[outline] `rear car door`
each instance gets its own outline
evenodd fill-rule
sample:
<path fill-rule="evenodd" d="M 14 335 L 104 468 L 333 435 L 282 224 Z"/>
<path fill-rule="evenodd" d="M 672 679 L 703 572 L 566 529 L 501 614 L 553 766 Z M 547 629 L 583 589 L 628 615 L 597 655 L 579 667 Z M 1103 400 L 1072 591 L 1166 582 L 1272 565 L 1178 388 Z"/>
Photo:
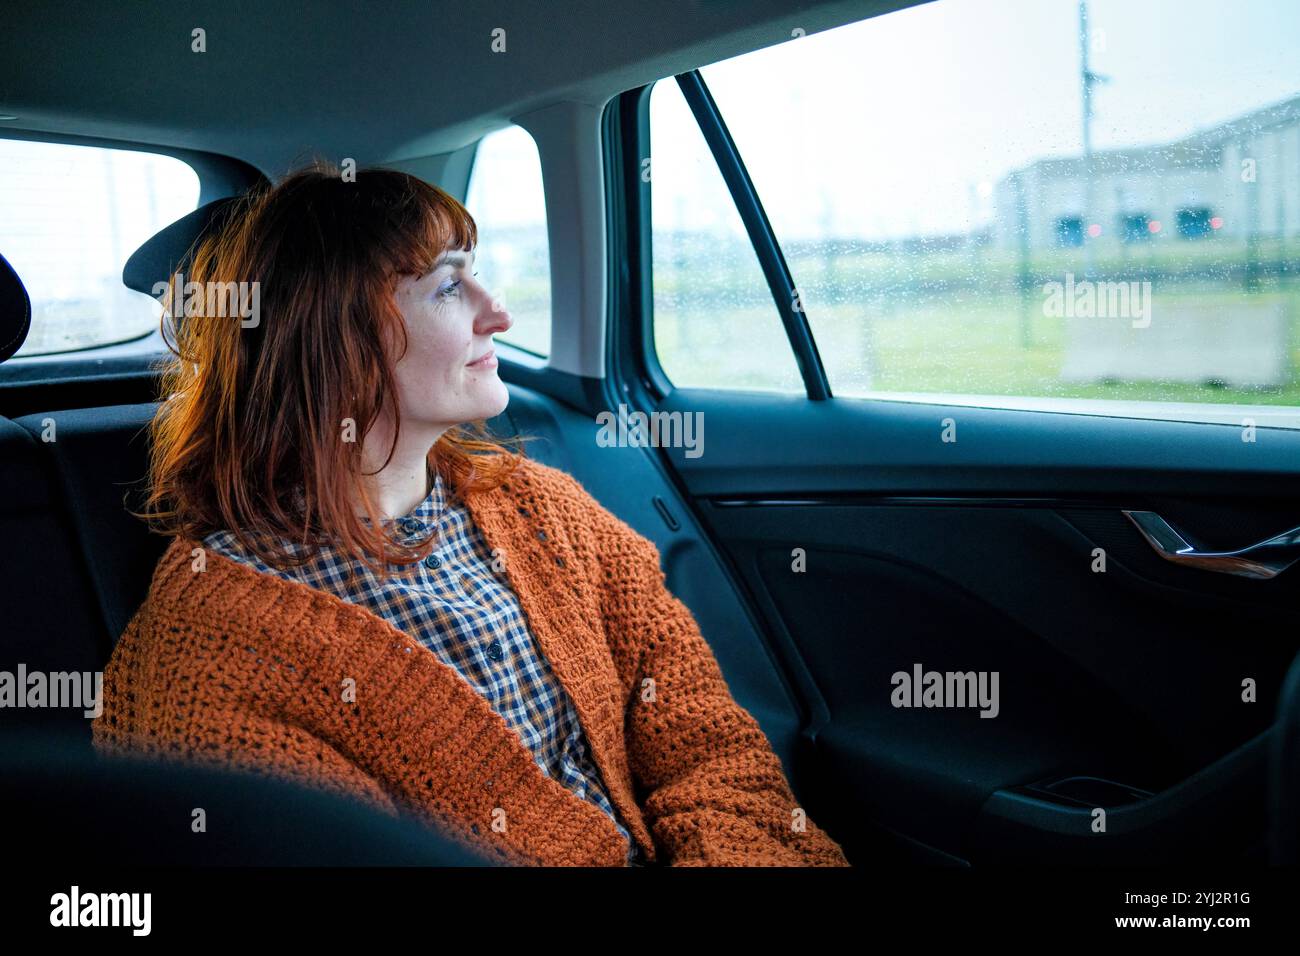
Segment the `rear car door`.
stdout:
<path fill-rule="evenodd" d="M 626 93 L 606 111 L 611 247 L 629 252 L 613 269 L 612 402 L 644 415 L 642 432 L 719 548 L 804 709 L 816 760 L 805 784 L 810 812 L 856 858 L 951 862 L 1127 863 L 1267 859 L 1269 729 L 1300 640 L 1294 627 L 1300 556 L 1300 281 L 1300 82 L 1280 37 L 1295 34 L 1297 12 L 1248 2 L 1233 23 L 1163 2 L 1135 10 L 1109 3 L 974 4 L 944 0 L 812 36 L 794 26 L 787 42 Z M 1178 35 L 1152 47 L 1154 17 Z"/>

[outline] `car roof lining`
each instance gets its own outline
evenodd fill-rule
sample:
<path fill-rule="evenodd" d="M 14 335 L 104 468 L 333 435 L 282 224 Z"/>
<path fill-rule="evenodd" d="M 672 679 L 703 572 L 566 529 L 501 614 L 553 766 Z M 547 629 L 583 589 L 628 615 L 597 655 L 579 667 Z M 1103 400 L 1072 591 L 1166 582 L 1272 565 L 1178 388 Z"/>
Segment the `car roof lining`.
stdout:
<path fill-rule="evenodd" d="M 688 69 L 788 40 L 796 28 L 812 33 L 914 4 L 916 0 L 747 0 L 743 3 L 700 0 L 671 7 L 627 0 L 572 3 L 559 16 L 555 7 L 524 0 L 479 5 L 407 0 L 389 4 L 383 17 L 343 0 L 266 4 L 235 2 L 211 9 L 188 3 L 88 4 L 67 0 L 49 0 L 8 10 L 0 44 L 0 111 L 18 116 L 0 129 L 72 134 L 239 157 L 273 179 L 317 155 L 355 158 L 359 164 L 392 163 L 459 150 L 519 117 L 568 100 L 599 107 L 619 92 Z M 191 52 L 191 30 L 205 29 L 206 53 Z M 505 52 L 492 52 L 493 29 L 505 29 Z"/>

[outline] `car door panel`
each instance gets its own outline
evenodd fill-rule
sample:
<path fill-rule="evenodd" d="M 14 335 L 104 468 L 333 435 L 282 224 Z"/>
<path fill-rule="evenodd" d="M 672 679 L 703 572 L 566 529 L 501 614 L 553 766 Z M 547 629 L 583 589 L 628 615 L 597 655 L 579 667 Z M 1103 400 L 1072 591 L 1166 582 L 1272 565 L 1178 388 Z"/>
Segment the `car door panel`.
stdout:
<path fill-rule="evenodd" d="M 1300 579 L 1293 569 L 1267 581 L 1177 566 L 1159 557 L 1122 511 L 1152 509 L 1205 549 L 1229 550 L 1300 525 L 1300 506 L 1287 496 L 1300 460 L 1300 433 L 1269 429 L 1251 446 L 1228 426 L 837 399 L 819 403 L 698 389 L 675 389 L 657 406 L 659 412 L 703 415 L 706 441 L 698 458 L 674 447 L 660 450 L 762 616 L 815 687 L 819 792 L 833 802 L 828 824 L 864 853 L 892 834 L 894 849 L 911 858 L 1076 860 L 1178 859 L 1202 825 L 1215 824 L 1199 851 L 1233 856 L 1257 849 L 1263 826 L 1262 746 L 1283 676 L 1298 647 L 1291 620 Z M 891 676 L 919 665 L 926 671 L 999 673 L 999 712 L 986 719 L 975 709 L 894 707 Z M 1091 803 L 1108 811 L 1110 841 L 1093 840 Z M 942 419 L 956 420 L 958 441 L 941 442 Z M 1255 702 L 1243 701 L 1243 681 L 1254 681 Z"/>

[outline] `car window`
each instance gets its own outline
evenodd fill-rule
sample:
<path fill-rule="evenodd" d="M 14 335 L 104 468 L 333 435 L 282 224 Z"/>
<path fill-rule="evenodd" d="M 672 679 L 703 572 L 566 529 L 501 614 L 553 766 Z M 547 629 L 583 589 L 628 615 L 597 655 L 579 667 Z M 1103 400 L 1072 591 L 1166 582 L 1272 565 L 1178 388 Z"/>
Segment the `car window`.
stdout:
<path fill-rule="evenodd" d="M 650 97 L 651 162 L 642 165 L 642 178 L 650 184 L 651 203 L 654 347 L 661 367 L 673 385 L 804 392 L 804 386 L 757 257 L 720 172 L 678 85 L 670 78 L 655 84 Z"/>
<path fill-rule="evenodd" d="M 1015 396 L 1152 402 L 1290 405 L 1300 401 L 1300 272 L 1300 86 L 1290 42 L 1300 29 L 1300 5 L 1264 0 L 1239 2 L 1229 18 L 1213 3 L 1160 0 L 1135 5 L 1121 0 L 1012 0 L 1002 3 L 943 0 L 808 36 L 793 17 L 785 42 L 701 69 L 779 240 L 835 395 L 918 397 Z M 760 284 L 736 273 L 715 276 L 713 296 L 743 296 L 739 283 Z"/>
<path fill-rule="evenodd" d="M 465 204 L 478 227 L 479 243 L 476 261 L 479 278 L 509 312 L 514 323 L 510 330 L 496 338 L 542 357 L 550 353 L 551 303 L 549 248 L 543 181 L 538 149 L 530 134 L 516 125 L 487 135 L 477 146 Z"/>
<path fill-rule="evenodd" d="M 178 159 L 153 153 L 74 145 L 0 139 L 0 253 L 8 259 L 28 290 L 32 305 L 31 333 L 16 355 L 25 356 L 90 348 L 136 338 L 157 327 L 162 313 L 156 300 L 123 286 L 122 269 L 128 257 L 158 230 L 198 207 L 199 179 L 192 168 Z"/>

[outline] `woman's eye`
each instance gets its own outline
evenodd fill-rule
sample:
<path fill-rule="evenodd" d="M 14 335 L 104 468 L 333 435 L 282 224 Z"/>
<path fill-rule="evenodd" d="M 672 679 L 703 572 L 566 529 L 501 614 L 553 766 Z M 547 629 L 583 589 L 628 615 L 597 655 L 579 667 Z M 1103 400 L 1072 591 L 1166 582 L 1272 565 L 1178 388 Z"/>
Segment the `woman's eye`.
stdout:
<path fill-rule="evenodd" d="M 457 280 L 456 282 L 450 283 L 439 290 L 440 295 L 450 298 L 458 294 L 458 290 L 462 280 Z"/>

